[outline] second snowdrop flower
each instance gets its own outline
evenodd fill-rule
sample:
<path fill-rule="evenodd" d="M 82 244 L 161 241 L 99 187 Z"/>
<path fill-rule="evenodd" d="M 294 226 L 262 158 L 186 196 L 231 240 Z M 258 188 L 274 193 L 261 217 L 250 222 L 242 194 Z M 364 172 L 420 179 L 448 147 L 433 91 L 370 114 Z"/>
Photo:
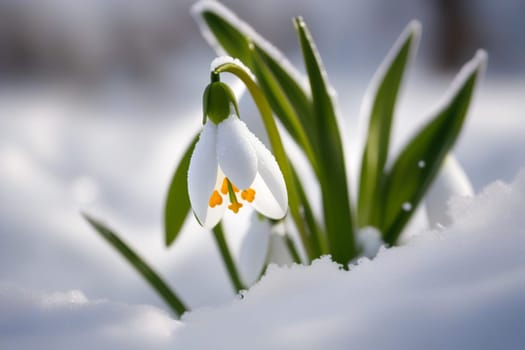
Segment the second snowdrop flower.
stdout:
<path fill-rule="evenodd" d="M 284 178 L 273 155 L 239 118 L 238 107 L 234 94 L 226 84 L 216 81 L 206 87 L 203 103 L 204 111 L 203 128 L 191 158 L 188 173 L 188 190 L 190 201 L 194 214 L 201 225 L 207 228 L 215 226 L 221 219 L 226 208 L 236 213 L 248 202 L 261 214 L 272 219 L 280 219 L 286 214 L 288 199 Z"/>

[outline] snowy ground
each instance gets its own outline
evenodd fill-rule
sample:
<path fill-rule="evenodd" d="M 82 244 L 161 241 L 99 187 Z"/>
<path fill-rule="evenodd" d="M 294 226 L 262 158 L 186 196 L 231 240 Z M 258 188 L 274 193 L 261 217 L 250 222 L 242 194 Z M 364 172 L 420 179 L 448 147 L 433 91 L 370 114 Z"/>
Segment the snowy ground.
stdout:
<path fill-rule="evenodd" d="M 36 341 L 42 349 L 74 347 L 78 349 L 138 349 L 142 348 L 225 349 L 346 349 L 350 348 L 367 349 L 522 349 L 525 330 L 525 219 L 522 214 L 525 207 L 525 171 L 520 174 L 511 186 L 497 181 L 474 198 L 457 198 L 452 202 L 453 226 L 441 231 L 427 232 L 403 247 L 382 250 L 374 260 L 362 259 L 348 271 L 342 270 L 328 258 L 317 260 L 311 266 L 271 267 L 266 276 L 239 299 L 235 299 L 218 306 L 199 309 L 185 315 L 181 321 L 175 321 L 163 312 L 151 306 L 138 306 L 98 300 L 89 300 L 79 291 L 46 294 L 31 292 L 9 284 L 0 284 L 0 342 L 2 348 L 33 349 Z"/>

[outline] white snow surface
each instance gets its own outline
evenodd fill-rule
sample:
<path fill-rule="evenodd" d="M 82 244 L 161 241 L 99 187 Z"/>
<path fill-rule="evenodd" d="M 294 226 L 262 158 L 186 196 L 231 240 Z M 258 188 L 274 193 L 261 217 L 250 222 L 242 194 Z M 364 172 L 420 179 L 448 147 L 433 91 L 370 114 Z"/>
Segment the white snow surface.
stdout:
<path fill-rule="evenodd" d="M 525 220 L 523 214 L 525 206 L 525 171 L 522 171 L 512 186 L 495 182 L 474 199 L 458 198 L 453 203 L 455 222 L 446 230 L 429 232 L 405 246 L 391 249 L 383 249 L 374 260 L 362 259 L 346 273 L 327 257 L 318 260 L 308 267 L 281 268 L 273 266 L 265 277 L 239 300 L 223 306 L 195 311 L 183 317 L 184 326 L 177 330 L 174 343 L 184 349 L 376 349 L 522 349 L 525 335 Z"/>
<path fill-rule="evenodd" d="M 2 349 L 96 349 L 164 349 L 170 346 L 173 330 L 181 323 L 169 317 L 165 312 L 151 306 L 141 305 L 134 306 L 101 300 L 89 301 L 82 292 L 75 290 L 64 293 L 37 293 L 22 289 L 10 284 L 0 283 L 0 349 Z"/>
<path fill-rule="evenodd" d="M 523 349 L 525 330 L 525 169 L 510 186 L 496 181 L 475 197 L 454 198 L 451 209 L 453 223 L 449 228 L 425 233 L 401 247 L 381 250 L 374 260 L 363 258 L 346 272 L 327 257 L 314 261 L 311 266 L 270 267 L 263 279 L 238 299 L 213 307 L 202 308 L 185 314 L 181 321 L 172 320 L 163 312 L 151 306 L 133 306 L 105 301 L 89 301 L 80 291 L 46 294 L 29 292 L 12 285 L 0 284 L 0 344 L 2 349 L 32 349 L 37 342 L 40 349 L 65 349 L 73 346 L 77 349 L 165 349 L 423 349 Z"/>

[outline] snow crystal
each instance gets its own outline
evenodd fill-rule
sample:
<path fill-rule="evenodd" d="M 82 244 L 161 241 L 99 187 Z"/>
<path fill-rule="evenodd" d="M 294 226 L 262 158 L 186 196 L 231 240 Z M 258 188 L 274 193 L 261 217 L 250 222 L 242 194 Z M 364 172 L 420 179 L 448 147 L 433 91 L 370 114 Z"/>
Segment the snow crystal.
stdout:
<path fill-rule="evenodd" d="M 408 211 L 412 210 L 412 204 L 409 202 L 405 202 L 402 204 L 402 208 L 403 210 L 408 212 Z"/>
<path fill-rule="evenodd" d="M 422 160 L 421 159 L 418 163 L 418 167 L 422 169 L 423 168 L 426 166 L 426 162 Z"/>

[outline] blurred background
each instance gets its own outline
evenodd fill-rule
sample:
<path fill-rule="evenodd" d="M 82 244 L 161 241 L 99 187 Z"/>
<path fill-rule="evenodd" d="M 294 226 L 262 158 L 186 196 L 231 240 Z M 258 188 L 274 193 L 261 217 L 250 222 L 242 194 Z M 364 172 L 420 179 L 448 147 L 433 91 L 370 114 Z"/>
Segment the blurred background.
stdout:
<path fill-rule="evenodd" d="M 128 302 L 162 304 L 123 261 L 87 227 L 78 214 L 84 209 L 108 221 L 177 288 L 190 305 L 204 305 L 228 300 L 233 295 L 210 237 L 190 221 L 176 247 L 163 247 L 162 222 L 163 199 L 174 167 L 186 143 L 199 128 L 202 92 L 209 80 L 209 65 L 215 55 L 202 37 L 190 13 L 191 0 L 0 0 L 0 280 L 32 289 L 46 291 L 80 289 L 92 298 L 106 298 Z M 331 81 L 338 93 L 349 145 L 354 144 L 361 100 L 372 75 L 401 31 L 411 19 L 419 19 L 424 27 L 420 48 L 401 97 L 394 133 L 394 148 L 399 147 L 432 110 L 463 63 L 470 59 L 479 47 L 488 51 L 489 61 L 486 77 L 479 89 L 456 153 L 477 191 L 495 180 L 511 181 L 525 162 L 525 25 L 523 21 L 525 2 L 520 0 L 434 0 L 430 1 L 402 0 L 267 1 L 253 2 L 230 0 L 222 2 L 277 47 L 303 72 L 299 49 L 291 19 L 295 15 L 304 15 L 317 43 Z M 234 250 L 241 249 L 243 238 L 232 234 Z"/>

